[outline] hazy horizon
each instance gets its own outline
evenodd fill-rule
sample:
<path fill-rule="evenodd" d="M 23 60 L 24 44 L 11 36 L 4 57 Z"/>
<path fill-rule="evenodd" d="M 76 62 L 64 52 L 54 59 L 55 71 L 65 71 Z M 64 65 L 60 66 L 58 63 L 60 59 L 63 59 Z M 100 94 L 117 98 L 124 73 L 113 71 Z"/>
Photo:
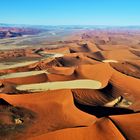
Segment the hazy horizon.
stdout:
<path fill-rule="evenodd" d="M 23 23 L 1 23 L 0 21 L 0 26 L 5 24 L 6 25 L 17 25 L 21 26 L 19 25 L 23 26 L 21 25 L 30 26 L 93 26 L 97 27 L 95 26 L 104 27 L 139 27 L 140 25 L 131 25 L 133 24 L 129 25 L 101 25 L 97 24 L 99 25 L 91 24 L 92 25 L 83 24 L 79 25 L 81 24 L 57 24 L 53 25 L 49 24 L 37 24 Z"/>

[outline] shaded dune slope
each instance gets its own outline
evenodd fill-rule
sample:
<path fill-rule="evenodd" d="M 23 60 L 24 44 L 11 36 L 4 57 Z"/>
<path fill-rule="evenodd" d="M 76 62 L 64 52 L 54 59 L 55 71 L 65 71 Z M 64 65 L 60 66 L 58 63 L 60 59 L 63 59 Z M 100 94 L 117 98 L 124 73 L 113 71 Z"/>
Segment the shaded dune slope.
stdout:
<path fill-rule="evenodd" d="M 48 139 L 59 140 L 66 139 L 70 140 L 71 139 L 75 140 L 80 139 L 80 140 L 85 139 L 91 140 L 96 139 L 105 140 L 103 139 L 110 140 L 110 138 L 114 140 L 125 140 L 125 139 L 121 133 L 117 130 L 115 126 L 110 120 L 106 118 L 102 118 L 97 121 L 92 125 L 88 127 L 80 128 L 75 128 L 62 130 L 54 132 L 47 134 L 42 135 L 34 138 L 31 138 L 31 140 L 37 140 Z"/>
<path fill-rule="evenodd" d="M 10 104 L 14 106 L 18 106 L 26 108 L 36 113 L 37 114 L 36 119 L 36 123 L 32 124 L 25 132 L 21 132 L 25 134 L 23 134 L 19 133 L 19 137 L 21 135 L 33 136 L 34 135 L 41 134 L 47 132 L 56 130 L 66 128 L 81 126 L 87 126 L 94 122 L 96 119 L 96 117 L 89 115 L 77 109 L 74 104 L 72 94 L 70 90 L 58 90 L 56 91 L 49 91 L 45 93 L 41 93 L 17 95 L 10 95 L 2 94 L 1 93 L 0 98 L 4 100 Z M 81 118 L 82 119 L 78 119 L 77 116 L 80 116 Z M 55 105 L 55 109 L 53 109 L 54 107 Z M 35 134 L 33 133 L 36 132 Z M 17 135 L 16 138 L 18 135 L 17 133 Z M 56 117 L 57 115 L 57 119 Z"/>

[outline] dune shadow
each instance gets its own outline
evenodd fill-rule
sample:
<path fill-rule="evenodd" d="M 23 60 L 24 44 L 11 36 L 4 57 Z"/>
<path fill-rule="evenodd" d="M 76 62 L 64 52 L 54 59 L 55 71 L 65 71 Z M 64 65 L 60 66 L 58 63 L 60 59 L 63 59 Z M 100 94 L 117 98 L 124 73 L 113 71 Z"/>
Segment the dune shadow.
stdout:
<path fill-rule="evenodd" d="M 1 105 L 4 106 L 13 106 L 11 104 L 4 100 L 5 99 L 0 98 L 0 107 Z"/>
<path fill-rule="evenodd" d="M 78 103 L 74 98 L 74 103 L 77 108 L 83 111 L 92 115 L 94 115 L 99 118 L 102 117 L 113 115 L 130 114 L 135 112 L 134 111 L 126 108 L 112 107 L 97 106 L 93 106 L 85 105 Z"/>

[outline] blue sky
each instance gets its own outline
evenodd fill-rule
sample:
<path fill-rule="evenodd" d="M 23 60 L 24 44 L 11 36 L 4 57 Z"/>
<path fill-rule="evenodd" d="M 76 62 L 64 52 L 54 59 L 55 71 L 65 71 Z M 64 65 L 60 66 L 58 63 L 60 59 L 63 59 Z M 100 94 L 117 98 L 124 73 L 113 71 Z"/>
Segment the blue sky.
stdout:
<path fill-rule="evenodd" d="M 27 24 L 52 25 L 124 25 L 140 25 L 140 0 L 0 0 L 0 23 L 6 23 Z"/>

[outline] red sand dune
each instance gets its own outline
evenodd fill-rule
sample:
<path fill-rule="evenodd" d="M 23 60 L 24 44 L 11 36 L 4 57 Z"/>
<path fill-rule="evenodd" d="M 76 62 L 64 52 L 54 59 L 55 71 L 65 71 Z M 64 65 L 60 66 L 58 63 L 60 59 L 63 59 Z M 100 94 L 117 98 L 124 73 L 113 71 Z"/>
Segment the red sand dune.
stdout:
<path fill-rule="evenodd" d="M 103 89 L 101 90 L 73 90 L 75 98 L 80 102 L 82 102 L 82 104 L 98 105 L 98 103 L 101 104 L 105 103 L 108 101 L 113 100 L 113 98 L 120 96 L 121 96 L 127 99 L 133 103 L 130 107 L 131 108 L 138 111 L 140 108 L 139 103 L 140 97 L 139 92 L 140 92 L 138 87 L 140 86 L 140 82 L 139 79 L 125 75 L 113 69 L 106 64 L 97 64 L 99 65 L 87 66 L 87 67 L 84 65 L 79 66 L 77 71 L 80 72 L 77 74 L 81 76 L 80 77 L 97 80 L 101 82 L 102 84 Z M 91 69 L 95 72 L 93 72 L 89 73 Z M 94 69 L 95 67 L 95 71 Z M 87 72 L 84 72 L 85 71 Z M 110 95 L 107 95 L 108 94 Z"/>
<path fill-rule="evenodd" d="M 102 106 L 110 101 L 111 101 L 116 98 L 116 95 L 115 94 L 108 91 L 108 93 L 104 91 L 107 91 L 105 90 L 96 90 L 92 89 L 94 90 L 90 89 L 72 89 L 72 92 L 75 100 L 79 103 L 84 105 L 97 106 Z"/>
<path fill-rule="evenodd" d="M 116 63 L 110 63 L 113 68 L 120 72 L 125 74 L 136 78 L 140 78 L 140 70 L 139 72 L 140 67 L 139 63 L 140 61 L 138 60 L 134 60 L 134 62 L 129 60 L 130 61 L 124 61 Z"/>
<path fill-rule="evenodd" d="M 46 70 L 46 73 L 45 73 L 23 77 L 7 78 L 0 80 L 0 140 L 23 140 L 27 139 L 34 140 L 91 140 L 95 139 L 108 140 L 123 140 L 127 139 L 134 140 L 139 140 L 140 136 L 140 113 L 138 113 L 140 110 L 140 75 L 139 68 L 140 70 L 139 49 L 139 38 L 140 36 L 138 31 L 132 32 L 129 35 L 128 31 L 113 31 L 103 30 L 99 31 L 95 29 L 95 31 L 83 30 L 71 35 L 69 39 L 65 41 L 47 42 L 48 41 L 41 42 L 47 47 L 33 48 L 28 48 L 16 50 L 0 51 L 0 60 L 5 59 L 9 60 L 12 56 L 15 58 L 23 57 L 28 58 L 40 58 L 41 60 L 35 63 L 20 67 L 2 70 L 0 70 L 0 75 L 11 73 Z M 16 85 L 61 81 L 77 80 L 78 79 L 88 79 L 100 81 L 102 85 L 100 90 L 88 89 L 51 90 L 35 93 L 30 93 L 26 91 L 20 91 L 16 90 Z M 62 53 L 64 56 L 52 58 L 45 58 L 38 53 L 41 51 L 48 53 Z M 109 59 L 116 61 L 116 63 L 102 61 L 105 60 L 111 60 Z M 49 48 L 49 44 L 56 46 L 56 47 Z M 110 107 L 105 105 L 114 102 Z M 118 96 L 120 100 L 114 101 Z"/>
<path fill-rule="evenodd" d="M 49 91 L 42 93 L 29 94 L 17 95 L 12 95 L 0 94 L 0 98 L 4 99 L 6 101 L 10 104 L 14 106 L 18 106 L 26 108 L 36 113 L 35 120 L 35 122 L 31 125 L 27 126 L 26 131 L 24 132 L 18 134 L 13 136 L 13 138 L 19 138 L 20 134 L 23 138 L 23 139 L 28 138 L 26 137 L 42 134 L 48 132 L 65 128 L 77 127 L 82 126 L 87 126 L 95 122 L 96 118 L 96 117 L 93 116 L 83 112 L 79 110 L 74 106 L 73 101 L 72 94 L 70 90 L 59 90 L 55 91 Z M 78 116 L 80 116 L 80 120 L 79 118 Z M 54 108 L 55 105 L 55 110 Z"/>
<path fill-rule="evenodd" d="M 65 47 L 54 49 L 45 49 L 47 50 L 44 52 L 50 53 L 61 53 L 66 54 L 70 53 L 69 48 L 70 47 L 65 46 L 67 47 L 63 46 Z"/>
<path fill-rule="evenodd" d="M 75 67 L 69 67 L 71 68 L 67 67 L 59 67 L 53 66 L 50 68 L 46 70 L 52 74 L 58 74 L 67 76 L 68 75 L 72 75 L 73 74 L 75 69 L 73 68 Z"/>
<path fill-rule="evenodd" d="M 98 139 L 102 140 L 106 139 L 107 140 L 113 139 L 114 140 L 125 140 L 125 138 L 123 136 L 116 127 L 110 120 L 106 118 L 102 118 L 102 119 L 97 120 L 95 124 L 94 122 L 92 125 L 88 127 L 78 128 L 72 128 L 61 130 L 54 132 L 46 134 L 33 138 L 29 139 L 32 140 L 41 140 L 45 139 L 52 140 L 61 140 L 65 139 L 69 140 L 73 139 L 71 140 L 91 140 L 95 139 L 98 140 Z"/>
<path fill-rule="evenodd" d="M 109 64 L 101 63 L 103 64 L 89 65 L 80 65 L 75 68 L 75 71 L 74 68 L 60 67 L 53 67 L 49 69 L 48 70 L 54 74 L 48 74 L 48 80 L 51 81 L 62 81 L 62 80 L 64 81 L 70 79 L 68 80 L 81 79 L 90 79 L 100 81 L 102 84 L 102 88 L 106 86 L 108 83 L 108 82 L 112 75 L 112 70 Z M 95 72 L 92 72 L 93 71 Z"/>
<path fill-rule="evenodd" d="M 27 84 L 40 83 L 48 81 L 47 80 L 47 76 L 44 72 L 43 74 L 39 74 L 25 77 L 12 78 L 2 79 L 1 78 L 0 82 L 4 83 L 2 82 L 8 82 L 20 85 L 21 84 Z"/>
<path fill-rule="evenodd" d="M 70 67 L 71 66 L 75 66 L 83 64 L 93 64 L 100 63 L 98 61 L 88 58 L 87 56 L 81 53 L 71 53 L 73 54 L 68 54 L 63 57 L 56 58 L 57 61 L 62 64 L 62 66 Z"/>
<path fill-rule="evenodd" d="M 93 43 L 95 42 L 85 41 L 84 42 L 80 42 L 79 45 L 79 47 L 74 47 L 76 46 L 70 47 L 69 48 L 71 53 L 85 52 L 96 52 L 101 50 L 96 46 L 97 45 Z"/>
<path fill-rule="evenodd" d="M 130 50 L 124 49 L 119 49 L 115 50 L 103 51 L 96 52 L 94 53 L 90 53 L 89 56 L 92 58 L 94 58 L 98 60 L 103 60 L 107 59 L 116 60 L 122 61 L 123 60 L 138 60 L 139 58 L 139 57 L 129 51 Z"/>
<path fill-rule="evenodd" d="M 87 79 L 91 79 L 99 81 L 102 83 L 102 88 L 105 87 L 108 83 L 108 82 L 112 75 L 112 70 L 109 64 L 107 64 L 101 63 L 103 64 L 89 65 L 81 65 L 76 68 L 76 72 L 77 76 L 79 79 L 83 78 Z"/>
<path fill-rule="evenodd" d="M 21 93 L 20 91 L 16 90 L 15 84 L 9 82 L 5 82 L 3 81 L 0 87 L 0 93 L 14 94 Z"/>
<path fill-rule="evenodd" d="M 139 116 L 140 118 L 140 113 L 134 113 L 136 114 L 124 115 L 112 116 L 110 117 L 111 119 L 118 128 L 123 134 L 126 138 L 126 139 L 135 140 L 139 139 L 140 135 L 139 130 L 140 132 L 140 121 Z"/>
<path fill-rule="evenodd" d="M 113 86 L 115 89 L 114 91 L 121 95 L 127 99 L 133 102 L 132 106 L 130 106 L 130 108 L 134 108 L 133 109 L 138 111 L 140 110 L 140 106 L 139 105 L 135 106 L 135 104 L 139 103 L 140 97 L 140 89 L 137 87 L 140 87 L 140 80 L 136 78 L 131 77 L 123 74 L 115 70 L 114 70 L 113 74 L 110 80 L 110 82 Z M 136 107 L 133 107 L 134 106 Z"/>

